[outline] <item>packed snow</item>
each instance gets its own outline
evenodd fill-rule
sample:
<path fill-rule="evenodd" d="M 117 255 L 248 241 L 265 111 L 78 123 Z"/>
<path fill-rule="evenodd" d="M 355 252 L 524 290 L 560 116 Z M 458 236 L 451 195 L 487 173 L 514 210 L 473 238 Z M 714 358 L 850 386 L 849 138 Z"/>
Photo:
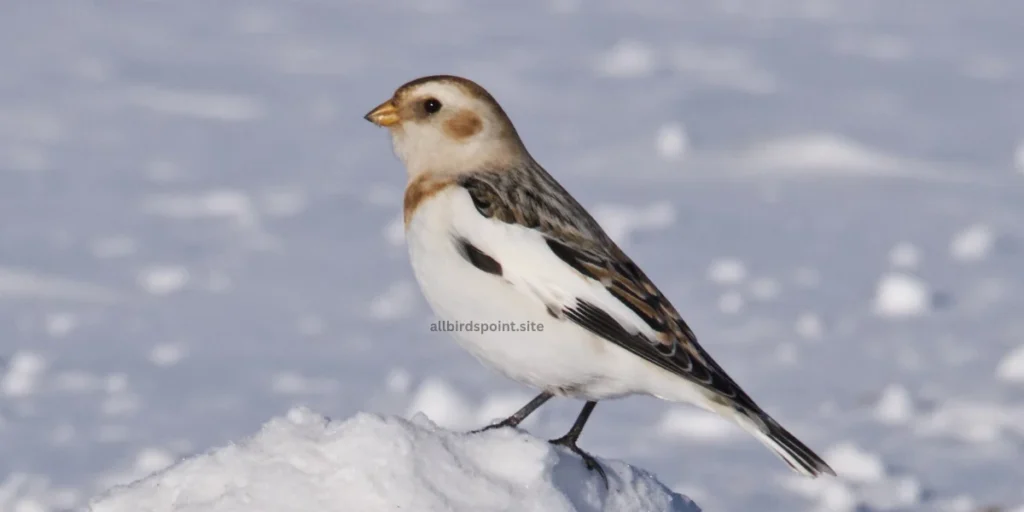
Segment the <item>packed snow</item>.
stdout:
<path fill-rule="evenodd" d="M 624 78 L 642 76 L 650 73 L 656 65 L 656 59 L 650 47 L 642 42 L 630 40 L 624 40 L 617 43 L 602 57 L 598 66 L 601 72 L 609 76 Z"/>
<path fill-rule="evenodd" d="M 38 384 L 47 364 L 46 360 L 35 352 L 21 351 L 14 354 L 7 363 L 7 368 L 0 380 L 0 389 L 5 395 L 19 397 L 33 394 L 37 390 Z"/>
<path fill-rule="evenodd" d="M 646 230 L 660 230 L 672 225 L 675 220 L 675 208 L 670 202 L 655 202 L 650 204 L 641 206 L 630 206 L 615 204 L 602 204 L 595 207 L 592 213 L 601 224 L 609 236 L 619 243 L 624 245 L 628 243 L 634 232 Z"/>
<path fill-rule="evenodd" d="M 932 295 L 927 283 L 915 276 L 908 274 L 895 272 L 883 276 L 877 284 L 874 306 L 875 311 L 878 315 L 886 317 L 907 317 L 920 315 L 929 311 L 932 304 Z"/>
<path fill-rule="evenodd" d="M 1007 353 L 1000 361 L 996 370 L 996 374 L 998 378 L 1006 382 L 1024 384 L 1024 343 Z"/>
<path fill-rule="evenodd" d="M 747 276 L 747 272 L 745 264 L 741 261 L 733 258 L 723 258 L 714 261 L 708 270 L 708 278 L 714 282 L 724 285 L 736 284 L 744 280 Z"/>
<path fill-rule="evenodd" d="M 875 416 L 877 420 L 885 424 L 894 425 L 904 424 L 910 421 L 914 416 L 915 411 L 913 399 L 906 388 L 897 384 L 893 384 L 884 389 L 875 407 Z"/>
<path fill-rule="evenodd" d="M 508 415 L 535 393 L 484 368 L 443 333 L 436 333 L 407 261 L 401 207 L 406 176 L 384 133 L 361 118 L 409 78 L 438 73 L 464 74 L 488 88 L 506 109 L 531 152 L 594 215 L 671 301 L 708 351 L 760 405 L 841 471 L 839 478 L 801 479 L 742 431 L 712 415 L 645 397 L 599 403 L 579 444 L 605 461 L 624 460 L 709 510 L 777 510 L 954 512 L 1023 510 L 1024 340 L 1024 73 L 1021 1 L 719 0 L 710 2 L 583 0 L 357 2 L 348 0 L 205 2 L 196 10 L 171 2 L 51 2 L 5 1 L 0 20 L 0 301 L 0 511 L 51 512 L 80 509 L 91 497 L 174 464 L 249 435 L 268 419 L 301 404 L 335 418 L 352 418 L 361 411 L 393 419 L 425 412 L 440 427 L 464 431 Z M 523 424 L 539 440 L 563 435 L 582 403 L 555 398 Z M 434 442 L 450 433 L 414 422 L 411 429 Z M 561 481 L 542 485 L 570 496 L 574 489 Z"/>
<path fill-rule="evenodd" d="M 991 251 L 995 240 L 995 236 L 990 227 L 983 224 L 975 224 L 958 233 L 952 240 L 950 248 L 950 253 L 955 259 L 967 262 L 981 260 L 988 256 Z"/>
<path fill-rule="evenodd" d="M 685 155 L 690 145 L 689 139 L 683 126 L 677 123 L 671 123 L 661 127 L 658 132 L 656 138 L 656 148 L 660 156 L 667 160 L 673 161 L 682 159 Z"/>
<path fill-rule="evenodd" d="M 820 339 L 824 333 L 824 327 L 822 319 L 813 313 L 803 313 L 798 318 L 795 324 L 794 329 L 799 336 L 806 339 L 813 340 Z"/>
<path fill-rule="evenodd" d="M 861 448 L 851 443 L 843 443 L 828 450 L 824 455 L 839 475 L 845 479 L 857 482 L 876 482 L 885 478 L 886 470 L 882 461 L 876 454 L 868 453 Z"/>
<path fill-rule="evenodd" d="M 576 456 L 520 431 L 505 428 L 474 434 L 446 431 L 419 414 L 410 420 L 361 413 L 347 420 L 330 420 L 305 408 L 298 408 L 268 422 L 251 438 L 176 462 L 171 467 L 162 453 L 149 454 L 147 464 L 161 471 L 146 478 L 111 490 L 90 505 L 91 512 L 235 512 L 262 510 L 279 512 L 415 510 L 419 511 L 478 512 L 515 510 L 545 512 L 622 511 L 700 512 L 698 506 L 688 498 L 673 492 L 647 473 L 617 461 L 601 459 L 608 476 L 608 486 Z"/>
<path fill-rule="evenodd" d="M 658 424 L 658 430 L 665 437 L 681 437 L 697 439 L 701 441 L 716 441 L 730 439 L 737 435 L 744 435 L 735 425 L 720 417 L 707 412 L 690 408 L 673 408 L 666 412 Z"/>
<path fill-rule="evenodd" d="M 789 169 L 793 171 L 818 172 L 894 173 L 908 165 L 892 156 L 883 154 L 858 142 L 832 134 L 806 134 L 786 137 L 765 142 L 749 150 L 746 158 L 758 165 L 774 168 Z"/>

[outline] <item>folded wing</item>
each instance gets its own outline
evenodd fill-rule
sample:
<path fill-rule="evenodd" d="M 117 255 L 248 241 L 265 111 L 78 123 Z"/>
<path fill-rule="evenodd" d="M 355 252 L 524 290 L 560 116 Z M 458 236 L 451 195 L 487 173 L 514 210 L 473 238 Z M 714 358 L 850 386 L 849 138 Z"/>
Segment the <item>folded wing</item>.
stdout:
<path fill-rule="evenodd" d="M 460 215 L 457 234 L 501 264 L 503 278 L 526 293 L 537 298 L 539 304 L 632 353 L 707 390 L 711 399 L 718 397 L 721 403 L 757 410 L 757 406 L 699 345 L 693 333 L 666 298 L 631 260 L 604 233 L 594 220 L 575 202 L 558 204 L 553 198 L 572 198 L 565 194 L 530 194 L 526 197 L 517 197 L 522 191 L 499 175 L 491 178 L 476 175 L 460 183 L 467 192 L 460 207 L 476 211 L 479 215 Z"/>

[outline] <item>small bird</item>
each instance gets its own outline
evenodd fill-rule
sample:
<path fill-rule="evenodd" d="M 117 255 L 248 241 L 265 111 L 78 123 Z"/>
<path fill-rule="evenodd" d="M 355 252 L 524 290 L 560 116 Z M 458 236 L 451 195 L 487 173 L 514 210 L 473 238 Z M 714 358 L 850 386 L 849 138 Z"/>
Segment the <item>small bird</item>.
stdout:
<path fill-rule="evenodd" d="M 404 195 L 404 225 L 412 269 L 426 299 L 439 319 L 457 324 L 506 326 L 492 329 L 459 329 L 453 333 L 458 343 L 488 367 L 541 391 L 533 400 L 504 420 L 482 428 L 515 427 L 554 395 L 585 400 L 585 406 L 567 434 L 550 442 L 573 451 L 608 484 L 605 472 L 593 457 L 576 446 L 583 429 L 598 401 L 642 393 L 668 401 L 690 403 L 732 420 L 772 450 L 797 472 L 812 477 L 835 472 L 817 455 L 760 408 L 708 354 L 671 303 L 578 202 L 532 158 L 504 110 L 488 92 L 473 81 L 456 76 L 442 75 L 419 78 L 400 86 L 392 97 L 369 112 L 364 119 L 389 130 L 395 152 L 407 169 L 408 183 Z M 525 331 L 517 327 L 525 325 L 544 327 Z"/>

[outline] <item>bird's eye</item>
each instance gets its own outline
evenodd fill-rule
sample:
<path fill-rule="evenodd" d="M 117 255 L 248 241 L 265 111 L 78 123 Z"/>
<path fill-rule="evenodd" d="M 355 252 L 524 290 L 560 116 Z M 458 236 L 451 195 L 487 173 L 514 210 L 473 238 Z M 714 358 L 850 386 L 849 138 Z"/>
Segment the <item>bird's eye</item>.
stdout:
<path fill-rule="evenodd" d="M 428 98 L 430 99 L 425 100 L 423 104 L 424 109 L 428 114 L 432 114 L 437 112 L 441 109 L 442 105 L 438 100 L 433 98 Z"/>

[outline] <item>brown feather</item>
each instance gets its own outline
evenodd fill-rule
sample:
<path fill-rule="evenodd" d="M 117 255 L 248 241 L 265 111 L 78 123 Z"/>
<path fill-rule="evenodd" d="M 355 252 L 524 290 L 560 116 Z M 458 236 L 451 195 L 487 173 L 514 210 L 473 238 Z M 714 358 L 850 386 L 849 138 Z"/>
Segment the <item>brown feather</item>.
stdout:
<path fill-rule="evenodd" d="M 451 138 L 455 140 L 464 140 L 480 132 L 483 128 L 483 123 L 479 116 L 472 112 L 467 110 L 462 110 L 453 117 L 445 122 L 443 128 L 446 134 Z"/>
<path fill-rule="evenodd" d="M 625 335 L 609 323 L 610 317 L 586 303 L 563 311 L 575 322 L 594 322 L 584 326 L 662 367 L 701 386 L 713 394 L 750 410 L 759 410 L 754 403 L 697 342 L 695 335 L 670 302 L 640 269 L 615 243 L 581 205 L 535 162 L 529 160 L 519 167 L 490 171 L 479 171 L 458 177 L 458 185 L 467 189 L 480 215 L 506 223 L 512 223 L 536 230 L 544 235 L 552 251 L 584 277 L 601 283 L 609 292 L 647 324 L 655 333 L 652 340 L 639 335 Z"/>
<path fill-rule="evenodd" d="M 448 176 L 442 176 L 430 173 L 417 174 L 408 184 L 405 191 L 403 204 L 404 216 L 404 223 L 407 228 L 415 213 L 419 206 L 429 199 L 450 186 L 454 185 L 454 180 Z"/>

